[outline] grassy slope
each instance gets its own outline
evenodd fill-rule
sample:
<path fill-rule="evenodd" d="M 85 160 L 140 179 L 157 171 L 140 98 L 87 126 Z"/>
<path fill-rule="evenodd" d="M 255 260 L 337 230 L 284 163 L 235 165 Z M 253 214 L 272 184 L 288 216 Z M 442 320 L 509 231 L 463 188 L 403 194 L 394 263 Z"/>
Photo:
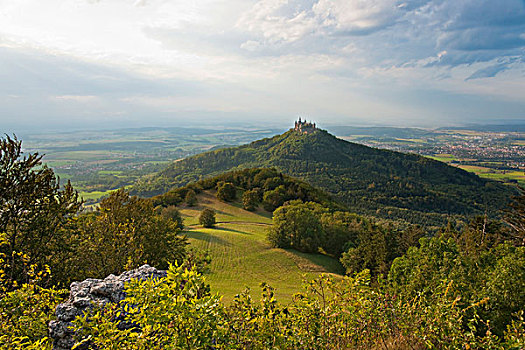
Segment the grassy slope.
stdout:
<path fill-rule="evenodd" d="M 270 247 L 266 240 L 266 233 L 272 222 L 271 215 L 261 210 L 253 213 L 243 210 L 238 203 L 225 203 L 218 201 L 212 193 L 204 192 L 198 196 L 199 203 L 197 207 L 180 209 L 185 221 L 187 235 L 192 246 L 202 249 L 209 250 L 212 260 L 210 270 L 206 275 L 207 280 L 210 284 L 213 292 L 219 292 L 227 303 L 236 295 L 247 287 L 254 291 L 253 296 L 258 296 L 260 282 L 266 282 L 276 288 L 276 294 L 280 301 L 290 300 L 293 293 L 300 291 L 303 277 L 312 278 L 322 273 L 330 273 L 339 274 L 343 272 L 342 268 L 338 261 L 332 258 L 321 255 L 307 254 Z M 215 209 L 217 213 L 217 226 L 212 229 L 205 229 L 197 224 L 197 219 L 201 210 L 206 207 Z"/>

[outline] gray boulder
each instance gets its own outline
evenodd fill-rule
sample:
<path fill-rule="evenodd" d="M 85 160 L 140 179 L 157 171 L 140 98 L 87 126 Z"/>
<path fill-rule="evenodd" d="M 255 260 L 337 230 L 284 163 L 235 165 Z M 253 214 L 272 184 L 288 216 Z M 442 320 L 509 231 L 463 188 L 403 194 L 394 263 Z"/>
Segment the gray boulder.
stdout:
<path fill-rule="evenodd" d="M 75 343 L 73 337 L 74 333 L 72 329 L 75 317 L 83 314 L 95 305 L 103 306 L 109 303 L 117 303 L 125 298 L 124 288 L 126 283 L 133 279 L 145 280 L 149 278 L 159 278 L 166 277 L 166 271 L 159 270 L 148 265 L 143 265 L 137 269 L 125 272 L 118 276 L 110 275 L 103 279 L 87 279 L 81 282 L 73 282 L 70 287 L 70 295 L 68 300 L 64 303 L 58 305 L 56 309 L 57 320 L 49 322 L 49 332 L 50 336 L 53 340 L 53 349 L 58 350 L 70 350 Z"/>

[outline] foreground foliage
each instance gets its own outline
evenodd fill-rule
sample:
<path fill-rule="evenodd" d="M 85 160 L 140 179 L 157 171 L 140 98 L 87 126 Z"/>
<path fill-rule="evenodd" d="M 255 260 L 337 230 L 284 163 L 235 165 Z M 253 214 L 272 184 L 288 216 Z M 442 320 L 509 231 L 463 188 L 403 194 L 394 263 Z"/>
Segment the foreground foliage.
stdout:
<path fill-rule="evenodd" d="M 272 287 L 262 283 L 262 296 L 259 302 L 254 301 L 246 291 L 238 295 L 229 307 L 222 304 L 219 296 L 210 294 L 203 278 L 196 272 L 173 266 L 169 269 L 167 278 L 158 280 L 134 281 L 128 285 L 127 296 L 120 305 L 110 305 L 103 309 L 94 309 L 92 314 L 76 319 L 78 342 L 106 349 L 279 349 L 393 349 L 397 348 L 428 349 L 489 348 L 500 349 L 518 347 L 524 345 L 523 320 L 518 318 L 510 325 L 503 337 L 498 338 L 489 331 L 479 335 L 476 328 L 478 317 L 476 311 L 482 303 L 460 308 L 454 282 L 444 282 L 431 294 L 405 299 L 390 293 L 387 287 L 370 287 L 370 276 L 366 270 L 352 278 L 347 276 L 341 281 L 336 281 L 325 275 L 306 284 L 303 292 L 296 294 L 292 303 L 283 306 L 275 299 Z M 121 332 L 116 320 L 121 316 L 134 327 Z M 460 327 L 463 322 L 468 328 Z"/>
<path fill-rule="evenodd" d="M 42 280 L 49 280 L 49 270 L 36 272 L 36 265 L 28 265 L 28 259 L 21 260 L 24 266 L 23 270 L 26 271 L 27 283 L 19 284 L 14 290 L 12 282 L 4 269 L 8 264 L 6 255 L 0 253 L 0 349 L 51 349 L 51 342 L 48 336 L 48 322 L 54 318 L 54 311 L 57 305 L 65 298 L 67 291 L 54 288 L 41 288 Z M 5 243 L 5 234 L 0 233 L 0 245 Z"/>

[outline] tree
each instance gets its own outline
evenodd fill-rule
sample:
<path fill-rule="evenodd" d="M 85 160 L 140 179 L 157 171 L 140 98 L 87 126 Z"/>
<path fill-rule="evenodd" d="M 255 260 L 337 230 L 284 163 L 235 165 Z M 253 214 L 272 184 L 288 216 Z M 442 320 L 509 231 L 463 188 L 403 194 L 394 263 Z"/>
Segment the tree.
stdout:
<path fill-rule="evenodd" d="M 246 210 L 250 211 L 254 211 L 256 208 L 258 204 L 260 196 L 257 190 L 249 190 L 245 191 L 242 197 L 243 204 L 243 208 Z"/>
<path fill-rule="evenodd" d="M 343 253 L 348 246 L 355 243 L 359 232 L 362 231 L 362 223 L 364 219 L 356 215 L 345 212 L 340 212 L 338 211 L 334 213 L 326 213 L 322 215 L 321 220 L 325 234 L 325 237 L 322 243 L 322 247 L 325 252 L 337 258 Z"/>
<path fill-rule="evenodd" d="M 135 268 L 145 263 L 153 265 L 160 269 L 166 269 L 170 263 L 181 262 L 185 255 L 186 237 L 179 235 L 181 231 L 173 220 L 156 214 L 151 200 L 129 195 L 125 190 L 119 189 L 101 202 L 96 212 L 82 216 L 79 221 L 80 234 L 82 239 L 77 252 L 77 265 L 81 267 L 75 279 L 82 279 L 88 277 L 103 277 L 109 274 L 118 274 L 127 269 Z"/>
<path fill-rule="evenodd" d="M 199 224 L 200 224 L 204 227 L 209 228 L 214 227 L 214 226 L 216 222 L 216 214 L 214 210 L 213 209 L 205 208 L 201 213 L 199 217 Z"/>
<path fill-rule="evenodd" d="M 170 205 L 169 207 L 163 208 L 162 209 L 160 213 L 163 218 L 172 220 L 176 225 L 177 229 L 182 229 L 184 228 L 183 221 L 182 217 L 179 211 L 174 205 Z"/>
<path fill-rule="evenodd" d="M 226 183 L 219 184 L 216 196 L 219 200 L 229 202 L 233 201 L 236 197 L 236 189 L 235 187 L 232 183 L 228 182 L 224 182 Z"/>
<path fill-rule="evenodd" d="M 388 279 L 394 293 L 401 297 L 412 298 L 422 295 L 431 295 L 445 279 L 453 282 L 456 290 L 461 292 L 461 298 L 457 302 L 458 306 L 467 308 L 471 304 L 478 303 L 485 298 L 484 307 L 477 311 L 479 317 L 483 320 L 490 320 L 491 332 L 502 335 L 512 320 L 512 315 L 523 310 L 525 299 L 525 247 L 516 247 L 506 242 L 493 245 L 474 245 L 476 249 L 465 249 L 463 235 L 471 237 L 481 237 L 477 235 L 472 236 L 472 229 L 477 225 L 475 220 L 469 227 L 465 227 L 458 233 L 458 237 L 450 237 L 446 232 L 430 238 L 420 238 L 420 247 L 411 247 L 405 255 L 394 260 L 388 275 Z M 486 329 L 484 325 L 478 324 L 478 331 Z M 469 242 L 480 242 L 477 240 L 469 240 Z"/>
<path fill-rule="evenodd" d="M 263 206 L 266 211 L 273 212 L 277 208 L 283 205 L 286 200 L 285 195 L 285 189 L 283 185 L 276 187 L 276 189 L 264 192 L 263 197 Z"/>
<path fill-rule="evenodd" d="M 6 234 L 7 244 L 3 246 L 2 251 L 8 258 L 4 269 L 10 282 L 13 286 L 18 282 L 26 282 L 28 278 L 24 266 L 36 264 L 42 269 L 46 264 L 53 269 L 58 278 L 62 277 L 67 264 L 64 260 L 70 253 L 72 236 L 69 231 L 71 222 L 83 203 L 78 199 L 78 195 L 69 182 L 61 190 L 59 181 L 52 170 L 42 164 L 42 157 L 38 153 L 23 155 L 21 142 L 15 137 L 7 136 L 0 140 L 0 231 Z"/>
<path fill-rule="evenodd" d="M 514 242 L 517 245 L 525 246 L 525 189 L 521 187 L 518 187 L 521 195 L 514 197 L 514 201 L 510 205 L 510 207 L 507 211 L 505 217 L 505 222 L 510 228 L 510 237 Z"/>
<path fill-rule="evenodd" d="M 316 253 L 321 245 L 324 238 L 324 233 L 320 218 L 321 214 L 324 209 L 318 203 L 303 203 L 299 201 L 278 208 L 274 213 L 273 224 L 272 228 L 268 234 L 268 238 L 271 244 L 277 247 L 286 248 L 293 248 L 303 252 Z"/>
<path fill-rule="evenodd" d="M 185 199 L 187 206 L 192 207 L 196 205 L 197 204 L 197 200 L 195 191 L 191 189 L 189 189 L 186 194 Z"/>
<path fill-rule="evenodd" d="M 491 248 L 496 244 L 505 241 L 502 232 L 501 222 L 488 219 L 486 216 L 479 216 L 472 219 L 461 231 L 455 238 L 462 252 L 470 256 L 476 256 Z"/>

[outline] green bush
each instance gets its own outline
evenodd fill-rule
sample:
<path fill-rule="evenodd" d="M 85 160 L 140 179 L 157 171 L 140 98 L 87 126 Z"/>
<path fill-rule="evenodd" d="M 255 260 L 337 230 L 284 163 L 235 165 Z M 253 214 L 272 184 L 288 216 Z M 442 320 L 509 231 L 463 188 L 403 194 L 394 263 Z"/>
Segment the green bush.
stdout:
<path fill-rule="evenodd" d="M 215 223 L 216 223 L 215 212 L 213 209 L 205 208 L 201 213 L 199 217 L 199 224 L 203 226 L 204 227 L 209 228 L 214 227 Z"/>

